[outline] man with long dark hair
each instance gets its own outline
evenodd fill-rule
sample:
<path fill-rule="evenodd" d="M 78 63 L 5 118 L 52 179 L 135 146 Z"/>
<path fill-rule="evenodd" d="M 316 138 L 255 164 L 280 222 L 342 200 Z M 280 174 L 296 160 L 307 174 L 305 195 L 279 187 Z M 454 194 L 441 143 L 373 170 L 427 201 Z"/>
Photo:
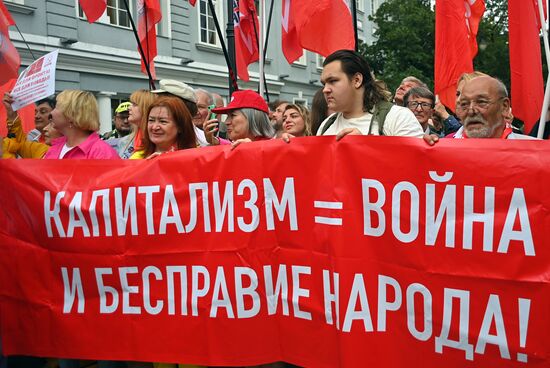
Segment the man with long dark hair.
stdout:
<path fill-rule="evenodd" d="M 348 134 L 403 136 L 422 137 L 423 133 L 422 128 L 412 112 L 406 108 L 394 105 L 390 101 L 391 95 L 383 82 L 375 79 L 367 62 L 359 53 L 349 50 L 339 50 L 328 56 L 324 61 L 321 81 L 324 86 L 323 91 L 329 108 L 336 112 L 327 118 L 320 127 L 316 135 L 336 135 L 338 140 Z"/>

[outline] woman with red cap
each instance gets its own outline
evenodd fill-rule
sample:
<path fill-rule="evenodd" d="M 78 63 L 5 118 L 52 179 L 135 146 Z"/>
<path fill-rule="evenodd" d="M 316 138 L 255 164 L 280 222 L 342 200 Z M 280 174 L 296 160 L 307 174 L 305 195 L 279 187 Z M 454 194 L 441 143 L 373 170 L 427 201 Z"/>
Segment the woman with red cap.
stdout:
<path fill-rule="evenodd" d="M 226 122 L 227 128 L 227 133 L 232 145 L 235 147 L 241 143 L 270 139 L 274 137 L 275 132 L 269 120 L 268 114 L 269 110 L 268 106 L 264 99 L 257 93 L 251 90 L 241 90 L 233 93 L 231 102 L 225 107 L 213 109 L 211 112 L 228 115 Z M 228 144 L 214 135 L 218 129 L 218 122 L 214 120 L 210 120 L 204 123 L 204 130 L 207 140 L 211 145 Z"/>

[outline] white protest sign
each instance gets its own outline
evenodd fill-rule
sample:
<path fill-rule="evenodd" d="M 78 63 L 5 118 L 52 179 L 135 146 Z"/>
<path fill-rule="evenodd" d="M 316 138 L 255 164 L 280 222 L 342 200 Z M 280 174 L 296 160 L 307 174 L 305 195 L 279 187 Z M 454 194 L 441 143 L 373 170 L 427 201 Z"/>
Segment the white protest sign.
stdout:
<path fill-rule="evenodd" d="M 14 100 L 12 107 L 15 112 L 22 107 L 49 96 L 55 94 L 55 73 L 58 54 L 59 50 L 55 50 L 43 56 L 34 62 L 21 73 L 11 93 Z"/>

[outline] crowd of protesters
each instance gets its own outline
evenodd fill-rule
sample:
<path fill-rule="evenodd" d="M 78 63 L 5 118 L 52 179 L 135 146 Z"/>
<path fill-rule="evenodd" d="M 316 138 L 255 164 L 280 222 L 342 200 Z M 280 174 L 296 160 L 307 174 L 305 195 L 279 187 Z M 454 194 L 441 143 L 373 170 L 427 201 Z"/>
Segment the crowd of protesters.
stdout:
<path fill-rule="evenodd" d="M 135 90 L 127 102 L 121 103 L 115 110 L 113 130 L 100 137 L 97 132 L 99 128 L 98 104 L 92 93 L 83 91 L 65 89 L 55 97 L 36 102 L 35 122 L 36 128 L 27 135 L 23 131 L 20 119 L 11 107 L 12 97 L 7 93 L 2 99 L 7 112 L 8 137 L 3 137 L 2 146 L 2 158 L 87 159 L 152 159 L 169 152 L 190 149 L 199 149 L 203 146 L 230 145 L 234 148 L 245 143 L 280 138 L 289 143 L 298 137 L 317 135 L 333 135 L 338 141 L 349 135 L 376 135 L 417 137 L 432 145 L 442 138 L 479 138 L 534 139 L 529 136 L 520 134 L 513 129 L 510 101 L 505 85 L 497 79 L 479 72 L 463 75 L 458 81 L 455 115 L 439 102 L 427 85 L 414 76 L 405 77 L 393 95 L 383 81 L 375 78 L 366 60 L 357 52 L 341 50 L 328 56 L 324 61 L 321 79 L 323 86 L 315 95 L 310 109 L 287 101 L 277 101 L 269 104 L 256 92 L 249 90 L 235 91 L 230 102 L 225 108 L 220 96 L 201 89 L 194 89 L 184 82 L 172 80 L 161 80 L 159 90 Z M 79 361 L 59 359 L 59 367 L 79 367 Z M 125 366 L 123 362 L 98 362 L 99 367 Z M 25 361 L 23 366 L 34 367 L 36 362 Z M 155 367 L 175 367 L 167 364 L 154 363 Z"/>

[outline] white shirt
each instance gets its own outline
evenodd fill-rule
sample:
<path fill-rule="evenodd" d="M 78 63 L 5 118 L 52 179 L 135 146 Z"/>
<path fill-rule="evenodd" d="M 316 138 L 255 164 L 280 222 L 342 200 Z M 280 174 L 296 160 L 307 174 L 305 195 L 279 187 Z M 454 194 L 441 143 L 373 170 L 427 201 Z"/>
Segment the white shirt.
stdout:
<path fill-rule="evenodd" d="M 422 138 L 424 134 L 422 127 L 412 112 L 407 108 L 393 105 L 386 116 L 383 128 L 384 135 L 389 136 L 408 136 Z M 327 130 L 324 134 L 321 134 L 325 124 L 333 115 L 329 116 L 321 125 L 318 131 L 317 135 L 335 135 L 342 130 L 346 128 L 357 128 L 361 133 L 365 135 L 369 134 L 369 129 L 373 116 L 369 111 L 360 117 L 348 119 L 344 118 L 343 114 L 339 112 L 336 120 Z M 379 135 L 379 129 L 378 122 L 374 122 L 370 131 L 372 135 Z"/>
<path fill-rule="evenodd" d="M 68 144 L 64 144 L 59 155 L 59 159 L 62 159 L 65 155 L 68 152 L 74 148 L 75 147 L 70 147 L 66 145 Z"/>
<path fill-rule="evenodd" d="M 202 147 L 207 146 L 209 145 L 205 137 L 204 131 L 198 128 L 194 125 L 194 128 L 197 139 L 197 143 Z"/>

